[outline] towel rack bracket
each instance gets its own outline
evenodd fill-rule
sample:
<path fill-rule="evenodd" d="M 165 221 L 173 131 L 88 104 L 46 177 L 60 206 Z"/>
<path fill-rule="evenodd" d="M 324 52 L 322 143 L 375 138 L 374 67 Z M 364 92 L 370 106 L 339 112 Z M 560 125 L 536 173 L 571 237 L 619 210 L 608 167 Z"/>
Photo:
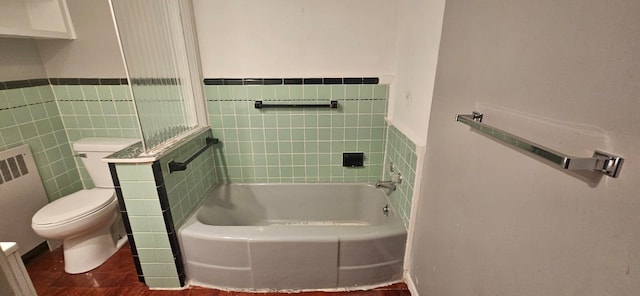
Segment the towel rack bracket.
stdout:
<path fill-rule="evenodd" d="M 607 153 L 599 150 L 595 150 L 593 154 L 593 158 L 598 159 L 597 165 L 597 169 L 599 169 L 604 174 L 608 176 L 616 178 L 618 177 L 624 161 L 622 157 Z"/>
<path fill-rule="evenodd" d="M 220 142 L 218 138 L 208 137 L 205 140 L 205 145 L 196 152 L 189 158 L 186 161 L 182 162 L 177 162 L 173 160 L 168 163 L 169 172 L 172 173 L 176 171 L 182 171 L 186 170 L 188 165 L 192 161 L 205 151 L 210 147 L 213 145 L 217 144 Z"/>
<path fill-rule="evenodd" d="M 473 111 L 472 114 L 472 120 L 476 121 L 477 122 L 482 122 L 483 118 L 483 113 L 477 112 L 478 111 Z"/>

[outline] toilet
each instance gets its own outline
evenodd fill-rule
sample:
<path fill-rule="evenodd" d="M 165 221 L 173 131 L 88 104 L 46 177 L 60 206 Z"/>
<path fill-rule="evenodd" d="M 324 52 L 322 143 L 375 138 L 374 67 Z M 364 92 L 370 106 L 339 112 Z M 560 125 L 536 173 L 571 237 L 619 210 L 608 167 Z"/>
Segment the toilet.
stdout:
<path fill-rule="evenodd" d="M 111 138 L 84 138 L 73 143 L 73 148 L 82 161 L 95 185 L 94 189 L 82 190 L 63 197 L 48 204 L 39 210 L 32 218 L 32 227 L 35 233 L 47 239 L 63 241 L 63 253 L 66 272 L 72 274 L 84 273 L 98 267 L 116 252 L 126 241 L 126 236 L 118 241 L 112 236 L 111 227 L 118 217 L 119 208 L 108 164 L 103 162 L 103 158 L 126 147 L 139 141 L 135 139 Z"/>

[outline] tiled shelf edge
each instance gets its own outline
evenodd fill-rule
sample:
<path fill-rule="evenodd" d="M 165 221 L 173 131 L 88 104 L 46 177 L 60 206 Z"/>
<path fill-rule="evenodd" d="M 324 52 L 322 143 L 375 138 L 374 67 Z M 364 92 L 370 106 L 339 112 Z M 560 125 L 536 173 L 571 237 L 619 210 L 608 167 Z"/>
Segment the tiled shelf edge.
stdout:
<path fill-rule="evenodd" d="M 148 152 L 144 153 L 141 142 L 132 145 L 124 149 L 103 158 L 103 161 L 109 163 L 150 163 L 156 161 L 178 148 L 183 144 L 188 142 L 206 132 L 210 130 L 210 126 L 203 126 L 201 127 L 197 127 L 189 131 L 181 137 L 170 140 Z"/>

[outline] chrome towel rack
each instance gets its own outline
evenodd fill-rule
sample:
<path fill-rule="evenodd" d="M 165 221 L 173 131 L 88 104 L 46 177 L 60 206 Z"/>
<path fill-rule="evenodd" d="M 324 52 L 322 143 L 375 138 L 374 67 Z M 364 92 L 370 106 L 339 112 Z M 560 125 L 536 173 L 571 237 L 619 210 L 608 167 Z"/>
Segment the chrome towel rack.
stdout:
<path fill-rule="evenodd" d="M 592 157 L 576 157 L 565 154 L 532 142 L 499 129 L 488 125 L 482 122 L 483 114 L 478 112 L 474 112 L 471 114 L 456 115 L 456 121 L 463 123 L 480 132 L 490 137 L 517 149 L 536 155 L 553 163 L 558 165 L 560 168 L 568 170 L 590 170 L 600 172 L 608 176 L 618 178 L 624 160 L 623 158 L 606 152 L 595 150 Z"/>

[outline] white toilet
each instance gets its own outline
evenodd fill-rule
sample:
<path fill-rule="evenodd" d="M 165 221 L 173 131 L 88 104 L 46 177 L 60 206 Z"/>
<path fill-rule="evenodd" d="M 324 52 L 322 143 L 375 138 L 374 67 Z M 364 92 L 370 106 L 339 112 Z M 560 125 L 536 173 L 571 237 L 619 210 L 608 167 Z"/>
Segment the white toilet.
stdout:
<path fill-rule="evenodd" d="M 116 242 L 111 233 L 111 227 L 118 216 L 119 208 L 108 165 L 101 159 L 140 140 L 134 139 L 110 138 L 85 138 L 73 143 L 73 149 L 81 158 L 96 188 L 79 191 L 63 197 L 48 204 L 39 210 L 32 218 L 32 229 L 39 235 L 48 239 L 63 240 L 65 271 L 71 274 L 83 273 L 98 267 L 117 251 L 126 241 L 126 237 Z"/>

